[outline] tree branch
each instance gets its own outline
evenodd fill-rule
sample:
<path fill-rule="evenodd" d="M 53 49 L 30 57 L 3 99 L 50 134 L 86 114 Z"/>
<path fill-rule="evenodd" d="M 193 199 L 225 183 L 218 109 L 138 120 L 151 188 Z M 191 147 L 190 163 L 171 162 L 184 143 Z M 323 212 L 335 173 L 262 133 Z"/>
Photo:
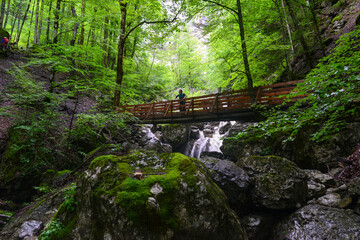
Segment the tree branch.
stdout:
<path fill-rule="evenodd" d="M 173 23 L 177 18 L 180 13 L 181 13 L 182 8 L 182 6 L 172 20 L 167 20 L 151 21 L 143 21 L 138 24 L 131 29 L 129 31 L 125 36 L 124 39 L 125 41 L 133 31 L 139 27 L 145 24 L 150 24 L 167 23 Z"/>
<path fill-rule="evenodd" d="M 236 10 L 222 4 L 215 2 L 211 0 L 203 0 L 204 2 L 208 2 L 214 4 L 223 8 L 236 14 L 237 16 L 238 12 Z"/>

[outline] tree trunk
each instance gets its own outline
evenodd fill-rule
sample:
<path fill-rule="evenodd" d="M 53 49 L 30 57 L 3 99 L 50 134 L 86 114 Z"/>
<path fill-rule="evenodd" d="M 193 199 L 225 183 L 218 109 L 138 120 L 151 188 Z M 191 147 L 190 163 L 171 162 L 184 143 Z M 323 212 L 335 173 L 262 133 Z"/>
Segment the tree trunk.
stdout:
<path fill-rule="evenodd" d="M 315 10 L 315 4 L 316 4 L 314 0 L 310 0 L 312 1 L 308 2 L 312 17 L 313 22 L 315 27 L 316 35 L 316 37 L 319 43 L 321 51 L 322 51 L 323 56 L 325 56 L 325 50 L 323 44 L 321 33 L 319 27 Z"/>
<path fill-rule="evenodd" d="M 57 0 L 56 4 L 56 8 L 54 18 L 54 34 L 53 43 L 56 44 L 58 43 L 58 38 L 59 22 L 59 18 L 60 18 L 59 16 L 61 4 L 61 0 Z"/>
<path fill-rule="evenodd" d="M 18 10 L 16 16 L 18 17 L 14 18 L 14 22 L 13 20 L 10 36 L 10 40 L 12 39 L 13 31 L 15 27 L 16 23 L 16 21 L 19 21 L 20 17 L 19 18 L 20 14 L 20 10 L 22 5 L 22 0 L 20 0 Z M 15 11 L 14 9 L 14 13 L 15 15 Z"/>
<path fill-rule="evenodd" d="M 5 11 L 6 4 L 6 0 L 2 0 L 0 10 L 0 28 L 3 28 L 4 19 Z"/>
<path fill-rule="evenodd" d="M 125 1 L 123 0 L 119 0 L 120 4 L 121 15 L 120 36 L 118 46 L 118 54 L 117 67 L 116 86 L 114 98 L 114 108 L 119 107 L 120 103 L 121 88 L 124 74 L 123 63 L 125 43 L 126 39 L 125 38 L 127 9 L 127 4 L 123 2 Z"/>
<path fill-rule="evenodd" d="M 299 39 L 300 43 L 302 46 L 305 53 L 305 55 L 308 65 L 309 63 L 310 68 L 313 68 L 313 58 L 311 57 L 309 48 L 302 33 L 300 26 L 298 24 L 296 17 L 294 13 L 291 5 L 289 2 L 289 0 L 284 0 L 287 6 L 295 28 L 295 32 L 297 36 Z"/>
<path fill-rule="evenodd" d="M 59 21 L 60 25 L 59 23 L 58 38 L 58 42 L 61 42 L 62 40 L 63 35 L 64 37 L 63 31 L 64 21 L 60 21 L 59 19 Z M 66 1 L 64 2 L 63 3 L 61 10 L 62 14 L 61 17 L 62 19 L 65 13 L 65 7 L 66 7 L 65 5 Z M 65 43 L 66 41 L 64 40 L 63 42 Z"/>
<path fill-rule="evenodd" d="M 34 36 L 34 45 L 38 44 L 37 43 L 38 35 L 37 37 L 38 32 L 39 18 L 39 12 L 40 0 L 37 0 L 36 5 L 36 14 L 35 21 Z"/>
<path fill-rule="evenodd" d="M 28 37 L 26 47 L 26 49 L 28 49 L 31 35 L 31 29 L 33 21 L 34 12 L 35 8 L 35 4 L 34 2 L 33 7 L 31 13 L 30 24 L 28 33 Z"/>
<path fill-rule="evenodd" d="M 104 52 L 103 55 L 103 66 L 106 66 L 106 61 L 107 57 L 106 53 L 108 48 L 109 42 L 109 20 L 108 16 L 105 16 L 104 32 L 103 47 Z"/>
<path fill-rule="evenodd" d="M 84 44 L 85 32 L 85 27 L 83 21 L 85 20 L 82 20 L 81 27 L 80 37 L 79 41 L 79 45 L 83 45 Z M 83 0 L 82 3 L 81 14 L 82 18 L 85 18 L 86 2 L 86 0 Z"/>
<path fill-rule="evenodd" d="M 75 46 L 76 39 L 77 33 L 80 23 L 78 22 L 77 21 L 77 16 L 75 7 L 72 4 L 71 8 L 72 14 L 75 19 L 76 22 L 73 30 L 73 36 L 71 42 L 70 40 L 70 45 L 73 46 Z"/>
<path fill-rule="evenodd" d="M 41 4 L 40 17 L 38 29 L 37 39 L 36 40 L 36 44 L 39 44 L 40 42 L 40 38 L 42 30 L 43 15 L 44 9 L 44 0 L 42 0 Z"/>
<path fill-rule="evenodd" d="M 248 85 L 248 89 L 251 99 L 252 103 L 256 102 L 255 101 L 255 97 L 252 78 L 249 64 L 248 59 L 246 41 L 245 36 L 245 32 L 244 28 L 243 21 L 241 6 L 240 0 L 237 0 L 237 5 L 238 13 L 237 11 L 238 16 L 240 32 L 241 41 L 242 53 L 245 68 L 245 72 L 247 79 Z"/>
<path fill-rule="evenodd" d="M 8 16 L 10 15 L 10 8 L 11 2 L 12 1 L 8 0 L 7 8 L 5 13 L 6 15 L 4 24 L 3 28 L 4 26 L 4 30 L 6 28 L 8 20 Z"/>
<path fill-rule="evenodd" d="M 281 8 L 277 0 L 274 1 L 274 2 L 276 6 L 278 13 L 280 21 L 281 27 L 283 44 L 286 45 L 287 43 L 287 38 L 288 34 L 287 34 L 285 29 L 286 27 L 284 22 L 283 19 Z M 292 79 L 292 68 L 290 63 L 289 65 L 289 57 L 288 52 L 285 48 L 284 52 L 284 56 L 286 61 L 286 69 L 287 69 L 289 73 L 288 80 L 291 81 Z M 293 47 L 292 45 L 291 47 Z"/>
<path fill-rule="evenodd" d="M 288 19 L 286 12 L 286 10 L 284 0 L 282 0 L 282 6 L 285 20 L 286 24 L 286 26 L 288 34 L 290 44 L 292 52 L 293 55 L 295 51 L 294 48 L 292 36 L 290 25 Z"/>
<path fill-rule="evenodd" d="M 29 2 L 23 18 L 19 31 L 17 38 L 17 42 L 16 45 L 18 48 L 18 45 L 20 38 L 23 27 L 26 20 L 27 14 L 29 10 L 31 4 L 31 0 L 29 0 Z"/>
<path fill-rule="evenodd" d="M 50 43 L 50 27 L 51 19 L 51 15 L 53 0 L 50 0 L 49 10 L 48 15 L 48 20 L 47 18 L 48 23 L 46 33 L 46 43 Z"/>

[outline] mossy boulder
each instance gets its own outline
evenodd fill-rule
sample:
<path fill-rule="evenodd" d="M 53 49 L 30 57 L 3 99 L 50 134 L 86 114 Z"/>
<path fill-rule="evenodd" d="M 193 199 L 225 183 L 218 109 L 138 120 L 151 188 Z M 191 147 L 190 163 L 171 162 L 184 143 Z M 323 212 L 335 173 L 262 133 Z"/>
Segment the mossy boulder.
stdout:
<path fill-rule="evenodd" d="M 226 197 L 219 187 L 213 182 L 206 168 L 198 161 L 178 153 L 164 154 L 154 154 L 143 152 L 139 152 L 120 157 L 114 155 L 102 156 L 93 160 L 89 168 L 79 180 L 77 198 L 78 203 L 76 227 L 72 234 L 73 239 L 152 239 L 156 240 L 165 239 L 247 239 L 246 234 L 238 218 L 228 205 Z M 142 177 L 134 178 L 134 172 L 142 170 Z"/>
<path fill-rule="evenodd" d="M 357 145 L 360 141 L 360 122 L 354 122 L 347 125 L 347 127 L 331 139 L 324 142 L 318 143 L 310 140 L 312 134 L 317 129 L 308 127 L 301 130 L 293 142 L 288 142 L 282 141 L 288 136 L 280 134 L 269 137 L 256 138 L 249 135 L 243 138 L 228 138 L 224 139 L 221 149 L 225 157 L 226 157 L 236 162 L 238 159 L 251 156 L 260 155 L 260 156 L 273 155 L 284 157 L 296 163 L 301 169 L 316 169 L 324 172 L 328 171 L 328 167 L 336 167 L 339 161 L 353 153 Z"/>
<path fill-rule="evenodd" d="M 165 124 L 160 126 L 161 130 L 164 141 L 172 146 L 174 150 L 176 150 L 180 148 L 186 144 L 188 140 L 190 131 L 190 127 L 188 125 L 182 124 Z"/>
<path fill-rule="evenodd" d="M 300 169 L 292 162 L 284 158 L 273 156 L 267 156 L 263 157 L 259 156 L 255 156 L 241 159 L 237 162 L 237 165 L 246 171 L 249 175 L 254 187 L 252 191 L 252 198 L 255 205 L 260 208 L 277 209 L 287 209 L 298 208 L 305 204 L 308 192 L 307 183 L 307 178 L 304 172 Z"/>

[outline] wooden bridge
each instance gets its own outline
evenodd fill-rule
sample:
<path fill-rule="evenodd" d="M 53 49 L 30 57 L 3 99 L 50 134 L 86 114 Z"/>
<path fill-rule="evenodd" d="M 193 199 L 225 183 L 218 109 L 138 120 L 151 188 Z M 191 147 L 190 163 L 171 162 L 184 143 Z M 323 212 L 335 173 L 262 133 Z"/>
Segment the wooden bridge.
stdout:
<path fill-rule="evenodd" d="M 144 123 L 175 123 L 198 122 L 221 121 L 229 121 L 234 120 L 251 121 L 255 120 L 256 113 L 252 104 L 250 96 L 247 90 L 238 90 L 240 91 L 227 92 L 202 96 L 190 98 L 183 100 L 175 100 L 135 105 L 128 105 L 119 107 L 119 112 L 129 112 L 139 119 Z M 285 101 L 286 97 L 302 80 L 259 87 L 254 89 L 256 94 L 255 105 L 258 106 L 260 105 L 269 108 L 281 104 Z M 306 96 L 300 96 L 292 101 L 295 101 Z"/>

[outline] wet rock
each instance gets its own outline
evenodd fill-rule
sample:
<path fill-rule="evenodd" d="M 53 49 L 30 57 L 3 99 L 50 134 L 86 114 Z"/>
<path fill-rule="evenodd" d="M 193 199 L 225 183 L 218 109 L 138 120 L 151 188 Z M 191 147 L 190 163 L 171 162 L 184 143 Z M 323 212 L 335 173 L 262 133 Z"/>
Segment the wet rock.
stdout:
<path fill-rule="evenodd" d="M 94 160 L 79 182 L 78 187 L 78 203 L 75 229 L 71 234 L 72 239 L 177 239 L 237 239 L 247 239 L 245 231 L 236 215 L 227 204 L 226 196 L 218 186 L 212 181 L 207 169 L 198 161 L 177 153 L 156 155 L 148 153 L 142 153 L 140 157 L 135 153 L 128 156 L 119 157 L 115 156 L 102 156 Z M 143 164 L 139 167 L 139 162 L 145 162 L 148 175 L 142 180 L 134 179 L 129 176 L 138 168 L 144 169 Z"/>
<path fill-rule="evenodd" d="M 248 239 L 251 240 L 269 240 L 271 237 L 271 231 L 272 227 L 276 221 L 276 220 L 273 215 L 269 214 L 264 214 L 254 213 L 256 214 L 251 214 L 244 217 L 242 219 L 244 226 L 248 235 Z"/>
<path fill-rule="evenodd" d="M 240 168 L 244 169 L 246 173 L 250 175 L 250 180 L 253 181 L 254 187 L 252 194 L 253 201 L 257 207 L 263 207 L 271 209 L 281 209 L 298 208 L 306 202 L 308 192 L 306 176 L 302 170 L 296 166 L 296 164 L 284 158 L 273 156 L 259 157 L 261 156 L 254 156 L 252 157 L 240 159 L 237 164 Z"/>
<path fill-rule="evenodd" d="M 359 239 L 360 235 L 360 216 L 357 215 L 350 211 L 318 205 L 308 205 L 303 208 L 298 210 L 289 217 L 280 223 L 275 229 L 273 239 L 282 240 L 286 240 L 323 239 L 331 240 L 346 239 Z"/>
<path fill-rule="evenodd" d="M 214 130 L 213 129 L 209 129 L 207 128 L 203 130 L 204 136 L 207 137 L 212 138 L 214 134 Z"/>
<path fill-rule="evenodd" d="M 192 126 L 191 129 L 190 137 L 191 139 L 195 139 L 195 140 L 200 138 L 200 131 L 196 126 Z"/>
<path fill-rule="evenodd" d="M 177 149 L 183 147 L 187 142 L 189 135 L 190 130 L 188 126 L 183 124 L 163 124 L 165 125 L 161 125 L 161 130 L 163 134 L 163 138 L 165 143 L 167 143 L 171 145 L 173 149 Z"/>
<path fill-rule="evenodd" d="M 308 199 L 318 198 L 319 197 L 325 194 L 326 190 L 326 186 L 320 183 L 316 182 L 312 180 L 311 180 L 307 182 L 308 186 Z"/>
<path fill-rule="evenodd" d="M 39 221 L 33 220 L 29 221 L 27 221 L 22 224 L 18 235 L 20 240 L 21 239 L 28 239 L 31 237 L 37 236 L 37 235 L 43 227 L 43 223 Z"/>
<path fill-rule="evenodd" d="M 322 173 L 320 171 L 316 170 L 311 170 L 308 169 L 304 170 L 305 174 L 312 180 L 315 182 L 323 184 L 327 186 L 335 186 L 335 181 L 331 175 Z"/>
<path fill-rule="evenodd" d="M 237 166 L 236 164 L 230 161 L 217 159 L 212 157 L 203 157 L 199 159 L 201 160 L 210 171 L 211 176 L 215 182 L 224 192 L 228 198 L 230 203 L 233 204 L 240 205 L 245 202 L 248 195 L 246 192 L 249 186 L 249 178 L 245 171 Z"/>
<path fill-rule="evenodd" d="M 229 131 L 229 130 L 232 126 L 233 125 L 229 122 L 228 121 L 225 125 L 219 126 L 219 133 L 222 135 Z"/>
<path fill-rule="evenodd" d="M 335 193 L 332 193 L 328 194 L 319 198 L 318 201 L 321 204 L 325 206 L 333 207 L 337 207 L 341 201 L 341 197 L 340 194 Z"/>
<path fill-rule="evenodd" d="M 223 159 L 224 157 L 222 153 L 220 152 L 211 152 L 205 151 L 200 154 L 200 158 L 211 157 L 219 159 Z"/>

